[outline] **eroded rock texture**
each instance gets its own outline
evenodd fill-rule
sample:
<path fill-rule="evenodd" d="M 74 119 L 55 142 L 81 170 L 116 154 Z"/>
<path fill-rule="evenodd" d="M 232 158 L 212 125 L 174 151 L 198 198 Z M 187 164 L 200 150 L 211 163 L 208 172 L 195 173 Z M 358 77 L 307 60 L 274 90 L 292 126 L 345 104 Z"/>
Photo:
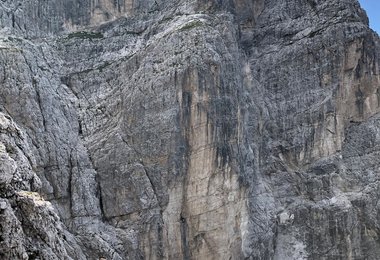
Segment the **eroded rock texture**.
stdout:
<path fill-rule="evenodd" d="M 379 195 L 380 155 L 380 40 L 368 27 L 367 17 L 356 0 L 235 0 L 207 1 L 99 0 L 37 1 L 5 0 L 0 2 L 0 231 L 0 259 L 272 259 L 281 260 L 316 259 L 378 259 L 380 248 Z"/>

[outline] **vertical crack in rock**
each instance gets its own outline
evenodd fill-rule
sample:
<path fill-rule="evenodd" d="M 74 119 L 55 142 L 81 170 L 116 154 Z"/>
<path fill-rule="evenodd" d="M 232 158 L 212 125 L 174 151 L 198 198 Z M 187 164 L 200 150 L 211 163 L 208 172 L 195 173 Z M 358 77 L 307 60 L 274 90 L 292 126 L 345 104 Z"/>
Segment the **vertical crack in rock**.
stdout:
<path fill-rule="evenodd" d="M 187 231 L 188 228 L 186 218 L 185 218 L 181 215 L 180 219 L 181 241 L 182 245 L 183 259 L 187 259 L 186 260 L 190 259 L 190 255 Z"/>
<path fill-rule="evenodd" d="M 99 182 L 96 177 L 97 187 L 97 196 L 99 200 L 99 202 L 100 210 L 103 221 L 107 220 L 106 219 L 105 215 L 103 202 L 102 195 L 102 191 L 101 186 Z"/>

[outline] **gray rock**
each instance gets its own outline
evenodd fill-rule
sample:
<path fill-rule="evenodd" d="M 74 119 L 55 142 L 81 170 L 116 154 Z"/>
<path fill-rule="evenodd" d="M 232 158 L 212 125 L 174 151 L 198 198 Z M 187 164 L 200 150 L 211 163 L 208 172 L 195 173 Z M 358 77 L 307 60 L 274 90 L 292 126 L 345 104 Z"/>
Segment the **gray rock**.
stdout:
<path fill-rule="evenodd" d="M 7 201 L 0 201 L 0 209 L 3 210 L 7 208 L 8 206 L 6 202 Z"/>
<path fill-rule="evenodd" d="M 1 259 L 320 259 L 377 259 L 380 252 L 378 211 L 379 183 L 379 135 L 380 39 L 368 26 L 368 19 L 356 0 L 282 1 L 269 0 L 237 1 L 132 1 L 21 1 L 15 0 L 0 3 L 0 174 Z"/>

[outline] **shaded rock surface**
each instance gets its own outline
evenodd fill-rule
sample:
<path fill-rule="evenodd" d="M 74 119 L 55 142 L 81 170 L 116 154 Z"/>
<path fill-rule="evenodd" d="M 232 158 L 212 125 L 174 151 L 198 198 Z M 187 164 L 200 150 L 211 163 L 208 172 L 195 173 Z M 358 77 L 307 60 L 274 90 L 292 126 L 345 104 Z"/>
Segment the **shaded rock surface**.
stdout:
<path fill-rule="evenodd" d="M 380 113 L 380 39 L 368 26 L 368 19 L 356 0 L 273 0 L 169 1 L 131 0 L 11 1 L 0 2 L 0 231 L 0 259 L 307 259 L 377 259 L 380 254 L 379 189 Z"/>

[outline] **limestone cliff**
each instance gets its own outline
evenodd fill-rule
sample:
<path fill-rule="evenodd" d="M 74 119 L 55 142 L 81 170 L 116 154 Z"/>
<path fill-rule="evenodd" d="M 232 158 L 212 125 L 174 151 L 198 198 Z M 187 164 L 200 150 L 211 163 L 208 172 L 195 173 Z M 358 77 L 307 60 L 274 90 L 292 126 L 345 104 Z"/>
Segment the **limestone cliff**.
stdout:
<path fill-rule="evenodd" d="M 221 0 L 217 1 L 195 0 L 72 0 L 66 1 L 2 0 L 0 7 L 0 259 L 269 259 L 283 260 L 316 259 L 377 259 L 380 254 L 380 203 L 380 39 L 368 26 L 368 19 L 356 0 Z"/>

